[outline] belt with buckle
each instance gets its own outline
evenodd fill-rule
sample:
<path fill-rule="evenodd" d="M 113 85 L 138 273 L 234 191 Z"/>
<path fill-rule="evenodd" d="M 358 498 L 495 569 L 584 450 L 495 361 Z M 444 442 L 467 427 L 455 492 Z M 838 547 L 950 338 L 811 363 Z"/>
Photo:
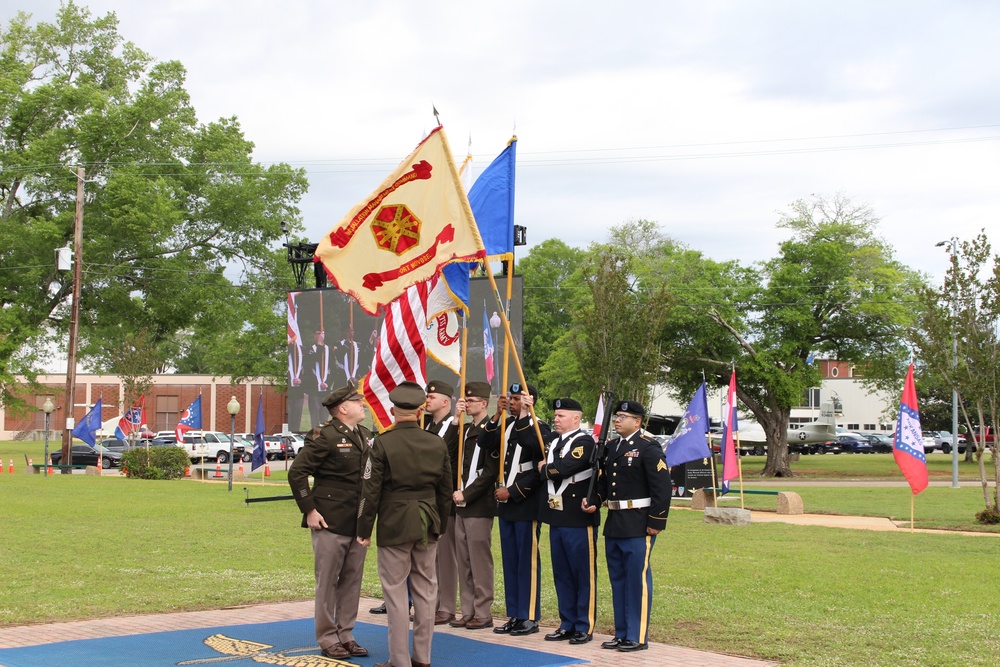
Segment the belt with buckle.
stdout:
<path fill-rule="evenodd" d="M 607 504 L 609 510 L 615 510 L 636 509 L 649 507 L 651 504 L 651 498 L 647 497 L 645 498 L 615 501 L 608 501 Z"/>

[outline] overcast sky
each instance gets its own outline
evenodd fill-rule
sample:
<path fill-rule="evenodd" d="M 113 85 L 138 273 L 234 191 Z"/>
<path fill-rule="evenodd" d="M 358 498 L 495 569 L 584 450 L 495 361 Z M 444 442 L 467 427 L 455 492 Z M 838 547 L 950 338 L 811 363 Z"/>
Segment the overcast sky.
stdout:
<path fill-rule="evenodd" d="M 579 247 L 605 238 L 607 227 L 638 217 L 658 221 L 669 236 L 716 259 L 760 260 L 772 256 L 784 233 L 773 224 L 795 198 L 839 193 L 872 206 L 901 262 L 939 278 L 947 267 L 947 256 L 935 243 L 954 235 L 967 240 L 984 227 L 997 245 L 1000 65 L 1000 2 L 757 1 L 497 2 L 287 0 L 279 3 L 254 0 L 92 0 L 84 3 L 97 15 L 116 11 L 122 35 L 159 60 L 179 59 L 188 71 L 188 90 L 201 121 L 237 115 L 259 162 L 283 161 L 307 169 L 310 188 L 300 205 L 309 237 L 315 241 L 374 188 L 435 124 L 430 108 L 435 104 L 457 157 L 464 156 L 470 136 L 478 174 L 516 131 L 518 138 L 516 223 L 526 226 L 530 246 L 553 236 Z M 20 8 L 50 22 L 59 3 L 55 0 L 0 0 L 4 24 Z"/>

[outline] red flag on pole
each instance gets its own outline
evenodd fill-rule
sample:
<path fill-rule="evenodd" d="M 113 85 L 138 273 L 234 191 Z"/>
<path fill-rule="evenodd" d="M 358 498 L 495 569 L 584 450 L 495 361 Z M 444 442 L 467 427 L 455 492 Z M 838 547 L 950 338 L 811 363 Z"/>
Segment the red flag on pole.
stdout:
<path fill-rule="evenodd" d="M 894 459 L 908 482 L 914 495 L 918 494 L 928 486 L 928 475 L 915 387 L 914 376 L 914 367 L 911 363 L 905 380 L 897 422 L 893 448 Z"/>
<path fill-rule="evenodd" d="M 593 427 L 593 436 L 596 442 L 600 437 L 602 428 L 605 409 L 603 395 L 604 397 L 603 391 L 599 397 L 599 401 Z"/>

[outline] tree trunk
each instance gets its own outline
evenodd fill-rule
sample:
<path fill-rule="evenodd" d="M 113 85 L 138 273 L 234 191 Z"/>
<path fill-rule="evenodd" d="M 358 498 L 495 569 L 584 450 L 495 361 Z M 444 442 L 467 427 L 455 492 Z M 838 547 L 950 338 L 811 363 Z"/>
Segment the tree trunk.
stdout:
<path fill-rule="evenodd" d="M 774 410 L 767 414 L 764 419 L 758 419 L 767 439 L 767 460 L 761 476 L 784 477 L 794 476 L 789 465 L 789 456 L 787 438 L 787 429 L 790 410 L 786 408 Z"/>

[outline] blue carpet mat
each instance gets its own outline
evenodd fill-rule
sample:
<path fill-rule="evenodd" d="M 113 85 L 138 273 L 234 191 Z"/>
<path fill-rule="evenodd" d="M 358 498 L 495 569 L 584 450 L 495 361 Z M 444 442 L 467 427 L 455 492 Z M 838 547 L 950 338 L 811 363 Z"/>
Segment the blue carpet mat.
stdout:
<path fill-rule="evenodd" d="M 36 646 L 0 650 L 0 667 L 36 667 L 60 665 L 75 667 L 107 667 L 111 665 L 145 667 L 224 664 L 233 666 L 259 664 L 281 665 L 293 667 L 332 667 L 347 665 L 369 667 L 388 660 L 387 629 L 383 626 L 358 622 L 355 629 L 355 640 L 370 651 L 370 656 L 342 661 L 322 657 L 316 645 L 312 618 L 268 623 L 228 626 L 117 637 L 59 642 Z M 572 657 L 526 649 L 521 647 L 488 643 L 465 637 L 436 633 L 432 645 L 432 666 L 437 667 L 559 667 L 587 662 Z"/>

